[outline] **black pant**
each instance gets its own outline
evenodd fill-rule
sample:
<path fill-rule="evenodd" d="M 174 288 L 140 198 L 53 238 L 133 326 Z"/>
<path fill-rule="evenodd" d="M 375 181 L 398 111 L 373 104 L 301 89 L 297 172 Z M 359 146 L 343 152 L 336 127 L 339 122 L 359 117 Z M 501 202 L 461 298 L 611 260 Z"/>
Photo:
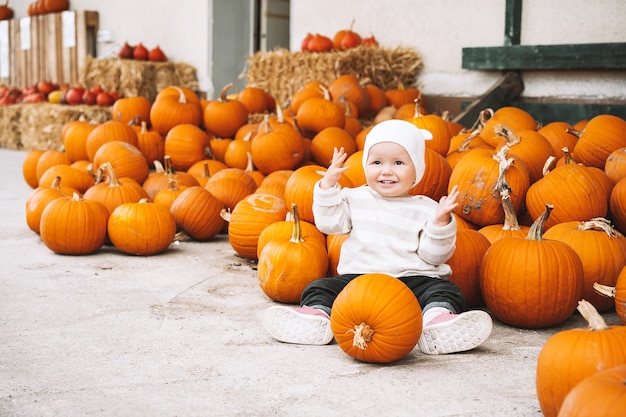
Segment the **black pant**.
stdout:
<path fill-rule="evenodd" d="M 464 296 L 458 286 L 452 282 L 437 278 L 422 276 L 409 276 L 397 278 L 401 281 L 406 284 L 415 295 L 424 312 L 431 307 L 439 306 L 447 308 L 458 314 L 466 310 L 466 301 Z M 335 299 L 344 287 L 353 279 L 359 276 L 359 274 L 347 274 L 345 275 L 318 279 L 309 284 L 304 290 L 301 299 L 301 305 L 304 306 L 323 308 L 329 315 L 333 303 Z"/>

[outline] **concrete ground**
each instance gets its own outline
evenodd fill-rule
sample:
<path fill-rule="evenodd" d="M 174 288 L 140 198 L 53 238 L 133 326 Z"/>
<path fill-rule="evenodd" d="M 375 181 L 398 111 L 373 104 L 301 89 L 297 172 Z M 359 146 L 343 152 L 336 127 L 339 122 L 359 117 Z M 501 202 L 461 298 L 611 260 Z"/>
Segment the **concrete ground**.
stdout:
<path fill-rule="evenodd" d="M 186 241 L 155 257 L 126 256 L 109 247 L 83 257 L 54 255 L 25 224 L 24 203 L 31 190 L 22 179 L 21 168 L 25 152 L 0 149 L 0 417 L 97 416 L 108 417 L 283 416 L 478 416 L 535 417 L 541 414 L 535 392 L 535 361 L 546 339 L 557 331 L 586 325 L 577 313 L 557 328 L 538 330 L 518 329 L 496 322 L 491 339 L 472 352 L 441 356 L 426 356 L 416 349 L 397 363 L 382 365 L 360 363 L 347 356 L 335 343 L 327 346 L 302 346 L 279 343 L 271 338 L 261 326 L 263 311 L 274 303 L 261 292 L 254 268 L 235 254 L 224 234 L 207 243 Z M 619 323 L 614 314 L 606 314 L 608 323 Z"/>

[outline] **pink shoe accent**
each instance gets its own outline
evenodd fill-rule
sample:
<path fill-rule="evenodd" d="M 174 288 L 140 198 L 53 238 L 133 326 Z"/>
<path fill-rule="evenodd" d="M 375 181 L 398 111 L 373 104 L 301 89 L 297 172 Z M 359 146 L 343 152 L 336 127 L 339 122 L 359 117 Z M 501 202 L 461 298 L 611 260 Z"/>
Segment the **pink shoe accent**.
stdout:
<path fill-rule="evenodd" d="M 425 326 L 430 326 L 452 320 L 455 318 L 455 314 L 450 311 L 448 311 L 438 315 L 427 323 L 426 322 Z"/>

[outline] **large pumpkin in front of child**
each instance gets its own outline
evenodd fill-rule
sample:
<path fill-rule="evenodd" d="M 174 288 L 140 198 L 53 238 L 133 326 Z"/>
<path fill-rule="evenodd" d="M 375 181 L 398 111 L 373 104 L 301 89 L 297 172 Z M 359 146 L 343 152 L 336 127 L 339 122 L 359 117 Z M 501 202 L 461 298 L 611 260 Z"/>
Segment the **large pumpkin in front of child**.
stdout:
<path fill-rule="evenodd" d="M 331 326 L 335 340 L 346 354 L 360 361 L 372 363 L 388 363 L 401 359 L 413 350 L 422 334 L 422 311 L 415 295 L 403 282 L 389 275 L 373 273 L 359 276 L 348 283 L 337 297 L 332 307 Z"/>

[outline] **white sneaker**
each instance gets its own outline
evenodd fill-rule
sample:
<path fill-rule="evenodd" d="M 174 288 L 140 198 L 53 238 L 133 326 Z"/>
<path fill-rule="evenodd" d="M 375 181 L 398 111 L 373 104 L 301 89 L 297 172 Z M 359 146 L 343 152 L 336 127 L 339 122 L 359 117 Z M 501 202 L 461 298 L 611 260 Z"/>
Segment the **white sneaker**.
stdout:
<path fill-rule="evenodd" d="M 272 306 L 266 310 L 263 321 L 263 324 L 267 331 L 276 339 L 283 342 L 296 344 L 319 345 L 326 345 L 332 341 L 333 335 L 328 315 L 324 312 L 320 310 L 305 306 L 300 308 L 296 308 L 283 306 Z"/>
<path fill-rule="evenodd" d="M 459 314 L 445 313 L 437 316 L 424 326 L 418 345 L 421 351 L 426 354 L 443 354 L 459 352 L 470 350 L 480 345 L 490 336 L 493 325 L 490 315 L 484 311 L 480 310 L 472 310 Z"/>

